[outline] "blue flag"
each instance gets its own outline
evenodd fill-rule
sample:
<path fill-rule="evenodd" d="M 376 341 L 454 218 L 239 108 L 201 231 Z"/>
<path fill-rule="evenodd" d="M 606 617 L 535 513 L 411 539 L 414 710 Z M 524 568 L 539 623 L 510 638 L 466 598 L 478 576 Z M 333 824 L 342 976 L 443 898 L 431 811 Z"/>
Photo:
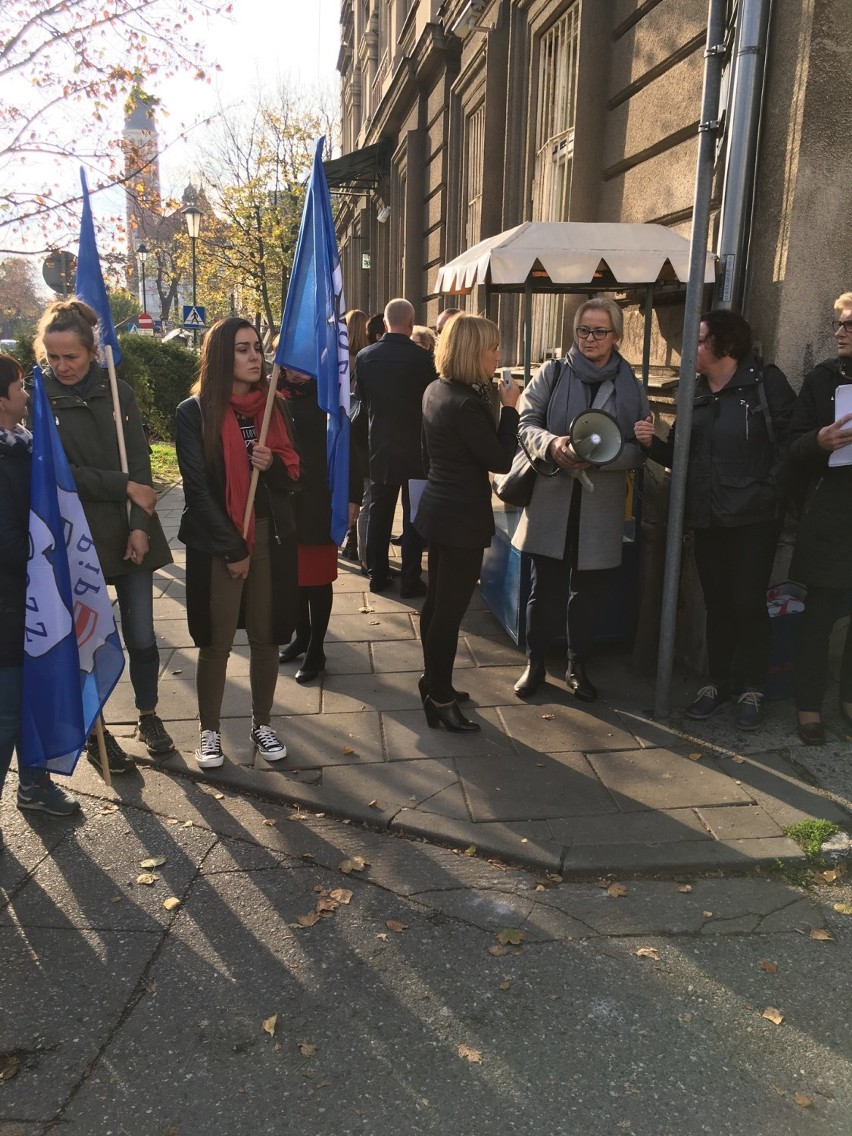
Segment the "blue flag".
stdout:
<path fill-rule="evenodd" d="M 98 315 L 101 346 L 111 345 L 115 366 L 120 364 L 122 357 L 112 319 L 98 253 L 85 171 L 81 166 L 80 173 L 83 197 L 80 238 L 76 274 L 76 294 L 93 308 Z"/>
<path fill-rule="evenodd" d="M 327 184 L 321 158 L 324 140 L 320 138 L 316 145 L 313 167 L 307 191 L 290 282 L 286 299 L 275 362 L 316 378 L 319 405 L 327 414 L 327 453 L 328 479 L 332 497 L 331 540 L 341 544 L 348 528 L 349 467 L 349 355 L 342 276 Z"/>
<path fill-rule="evenodd" d="M 96 719 L 124 669 L 124 657 L 105 580 L 45 392 L 40 368 L 35 366 L 31 413 L 33 444 L 29 532 L 30 548 L 27 579 L 21 740 L 18 752 L 21 765 L 70 775 Z"/>

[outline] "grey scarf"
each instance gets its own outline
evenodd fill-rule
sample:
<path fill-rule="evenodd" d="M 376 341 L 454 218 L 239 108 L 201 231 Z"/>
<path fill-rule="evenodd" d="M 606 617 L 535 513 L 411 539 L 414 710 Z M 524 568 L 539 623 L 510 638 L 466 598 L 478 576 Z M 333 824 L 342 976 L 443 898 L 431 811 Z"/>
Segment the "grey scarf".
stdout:
<path fill-rule="evenodd" d="M 604 367 L 599 367 L 586 358 L 574 344 L 562 366 L 566 368 L 548 408 L 547 428 L 558 436 L 566 436 L 576 416 L 589 409 L 602 409 L 615 417 L 626 441 L 632 439 L 634 428 L 642 410 L 638 385 L 631 369 L 622 356 L 615 350 Z M 590 384 L 601 384 L 596 394 L 591 400 Z"/>

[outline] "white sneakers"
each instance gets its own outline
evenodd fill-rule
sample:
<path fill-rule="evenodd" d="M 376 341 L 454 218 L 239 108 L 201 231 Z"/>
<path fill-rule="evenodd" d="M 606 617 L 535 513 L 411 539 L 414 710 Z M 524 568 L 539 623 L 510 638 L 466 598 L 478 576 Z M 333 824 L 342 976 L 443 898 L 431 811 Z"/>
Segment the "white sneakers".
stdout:
<path fill-rule="evenodd" d="M 257 752 L 270 762 L 282 760 L 287 756 L 286 747 L 269 725 L 260 725 L 252 728 L 250 732 L 250 738 Z M 212 730 L 202 730 L 199 747 L 194 751 L 198 766 L 203 769 L 217 768 L 223 765 L 224 761 L 220 732 Z"/>
<path fill-rule="evenodd" d="M 221 736 L 218 731 L 208 730 L 201 730 L 200 745 L 195 752 L 196 760 L 200 768 L 216 768 L 222 766 L 224 762 L 224 756 L 221 745 Z"/>
<path fill-rule="evenodd" d="M 269 725 L 260 725 L 252 728 L 250 732 L 250 738 L 254 744 L 257 751 L 268 761 L 278 761 L 286 757 L 287 752 L 286 747 Z"/>

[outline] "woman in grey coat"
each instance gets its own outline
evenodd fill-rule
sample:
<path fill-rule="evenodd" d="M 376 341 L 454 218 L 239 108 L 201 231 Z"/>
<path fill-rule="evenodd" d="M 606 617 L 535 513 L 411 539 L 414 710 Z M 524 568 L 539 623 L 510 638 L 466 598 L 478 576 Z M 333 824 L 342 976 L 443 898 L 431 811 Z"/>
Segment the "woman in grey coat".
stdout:
<path fill-rule="evenodd" d="M 578 699 L 591 702 L 598 696 L 585 668 L 592 647 L 602 571 L 621 564 L 627 470 L 642 466 L 643 457 L 634 435 L 636 422 L 651 417 L 646 393 L 616 348 L 623 335 L 623 315 L 617 304 L 606 298 L 594 298 L 581 306 L 574 317 L 574 343 L 565 360 L 544 365 L 526 388 L 521 405 L 519 437 L 543 471 L 562 475 L 536 478 L 532 498 L 513 537 L 514 546 L 532 556 L 532 584 L 527 607 L 527 666 L 514 688 L 519 697 L 530 697 L 546 679 L 545 658 L 559 624 L 567 618 L 568 665 L 565 682 Z M 617 459 L 604 468 L 593 468 L 577 458 L 571 446 L 570 427 L 577 415 L 589 409 L 604 410 L 616 418 L 626 443 Z"/>

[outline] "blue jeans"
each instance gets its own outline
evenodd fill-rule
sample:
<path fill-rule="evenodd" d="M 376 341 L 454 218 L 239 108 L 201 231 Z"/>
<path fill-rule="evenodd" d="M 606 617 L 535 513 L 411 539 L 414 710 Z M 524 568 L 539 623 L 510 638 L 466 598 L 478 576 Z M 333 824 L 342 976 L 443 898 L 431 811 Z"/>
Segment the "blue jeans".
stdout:
<path fill-rule="evenodd" d="M 19 739 L 21 723 L 21 710 L 23 667 L 19 666 L 0 667 L 0 796 L 10 765 L 13 752 Z M 40 771 L 21 769 L 19 764 L 19 779 L 22 784 L 36 783 L 40 776 Z"/>
<path fill-rule="evenodd" d="M 116 590 L 121 617 L 123 640 L 129 656 L 129 671 L 137 709 L 147 711 L 155 710 L 158 699 L 158 679 L 160 663 L 153 622 L 153 572 L 133 572 L 115 577 L 111 581 Z"/>

